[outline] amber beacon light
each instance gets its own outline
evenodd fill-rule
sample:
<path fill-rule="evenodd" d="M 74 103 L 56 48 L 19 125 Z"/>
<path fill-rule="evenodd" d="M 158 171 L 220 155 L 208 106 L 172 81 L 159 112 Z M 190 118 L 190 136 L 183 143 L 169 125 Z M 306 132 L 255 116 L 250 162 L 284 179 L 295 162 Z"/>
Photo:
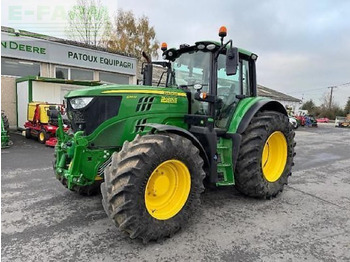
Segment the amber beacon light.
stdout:
<path fill-rule="evenodd" d="M 221 26 L 219 30 L 219 36 L 222 37 L 226 37 L 227 33 L 227 28 L 225 26 Z"/>
<path fill-rule="evenodd" d="M 167 49 L 167 43 L 163 42 L 161 45 L 161 49 L 162 51 L 166 51 Z"/>

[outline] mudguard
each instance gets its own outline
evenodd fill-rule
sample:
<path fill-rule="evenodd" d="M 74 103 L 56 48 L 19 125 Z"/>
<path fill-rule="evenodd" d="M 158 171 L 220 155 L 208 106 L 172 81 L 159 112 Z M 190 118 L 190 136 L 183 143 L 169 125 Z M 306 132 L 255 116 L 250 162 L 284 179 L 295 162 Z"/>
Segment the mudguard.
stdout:
<path fill-rule="evenodd" d="M 153 123 L 146 123 L 144 124 L 139 125 L 142 126 L 153 128 L 151 129 L 151 133 L 154 133 L 156 130 L 162 132 L 167 132 L 172 133 L 183 136 L 190 140 L 199 150 L 200 151 L 200 155 L 204 161 L 204 167 L 208 167 L 209 165 L 209 160 L 206 152 L 204 148 L 197 138 L 191 133 L 188 131 L 182 128 L 176 126 L 159 124 Z"/>
<path fill-rule="evenodd" d="M 259 101 L 252 106 L 251 107 L 244 116 L 239 125 L 238 130 L 237 128 L 237 133 L 242 134 L 248 126 L 250 122 L 254 116 L 257 112 L 262 111 L 268 110 L 271 111 L 275 111 L 288 115 L 286 110 L 281 103 L 280 103 L 276 101 L 265 101 L 261 100 L 263 101 Z"/>

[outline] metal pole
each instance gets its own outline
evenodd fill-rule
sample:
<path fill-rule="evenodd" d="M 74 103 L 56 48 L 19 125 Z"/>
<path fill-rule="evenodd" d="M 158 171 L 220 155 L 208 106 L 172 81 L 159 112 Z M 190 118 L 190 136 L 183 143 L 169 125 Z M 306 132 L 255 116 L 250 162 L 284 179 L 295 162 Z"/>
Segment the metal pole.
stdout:
<path fill-rule="evenodd" d="M 327 87 L 331 89 L 330 99 L 329 104 L 329 109 L 331 109 L 332 105 L 333 90 L 333 88 L 337 88 L 337 86 L 330 86 L 332 87 Z"/>

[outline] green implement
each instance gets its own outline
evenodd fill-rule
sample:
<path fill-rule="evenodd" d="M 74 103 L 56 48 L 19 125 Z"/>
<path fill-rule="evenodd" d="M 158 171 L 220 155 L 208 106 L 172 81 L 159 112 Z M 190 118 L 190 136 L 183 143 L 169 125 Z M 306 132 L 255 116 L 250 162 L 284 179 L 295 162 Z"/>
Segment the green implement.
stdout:
<path fill-rule="evenodd" d="M 12 141 L 10 140 L 9 133 L 9 124 L 7 116 L 3 113 L 5 112 L 1 112 L 1 148 L 6 148 L 12 145 Z"/>

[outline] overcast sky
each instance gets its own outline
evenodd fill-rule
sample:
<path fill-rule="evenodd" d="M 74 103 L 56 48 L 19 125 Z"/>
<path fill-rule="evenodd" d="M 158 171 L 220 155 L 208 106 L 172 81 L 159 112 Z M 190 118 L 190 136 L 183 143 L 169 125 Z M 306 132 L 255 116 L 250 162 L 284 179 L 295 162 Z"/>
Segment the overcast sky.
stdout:
<path fill-rule="evenodd" d="M 257 63 L 258 83 L 301 99 L 307 100 L 311 98 L 319 105 L 322 100 L 322 96 L 330 91 L 329 86 L 338 86 L 334 91 L 334 100 L 343 107 L 350 94 L 350 85 L 341 85 L 350 81 L 350 1 L 344 0 L 265 0 L 261 1 L 257 0 L 188 1 L 124 0 L 112 1 L 102 0 L 103 5 L 107 5 L 112 16 L 119 7 L 125 10 L 132 10 L 137 16 L 146 15 L 155 29 L 159 42 L 167 42 L 169 46 L 176 47 L 182 43 L 192 44 L 199 40 L 216 40 L 219 27 L 224 24 L 228 30 L 228 38 L 233 39 L 235 45 L 256 53 L 259 57 Z M 2 25 L 60 37 L 64 37 L 65 19 L 64 15 L 75 2 L 58 0 L 43 1 L 25 0 L 1 0 Z"/>

